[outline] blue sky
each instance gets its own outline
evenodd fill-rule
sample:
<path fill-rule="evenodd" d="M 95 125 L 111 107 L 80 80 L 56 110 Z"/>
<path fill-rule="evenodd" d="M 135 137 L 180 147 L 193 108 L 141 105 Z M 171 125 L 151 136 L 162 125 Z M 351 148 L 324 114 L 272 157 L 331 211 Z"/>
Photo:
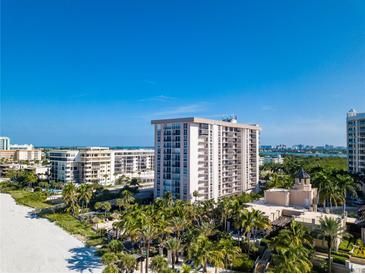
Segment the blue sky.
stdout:
<path fill-rule="evenodd" d="M 365 1 L 320 1 L 316 0 L 278 1 L 167 1 L 55 0 L 2 0 L 1 5 L 1 134 L 11 137 L 13 143 L 32 143 L 39 145 L 153 145 L 153 128 L 150 124 L 150 119 L 192 116 L 219 119 L 228 114 L 237 114 L 241 123 L 259 123 L 263 128 L 261 139 L 262 144 L 345 144 L 345 116 L 350 107 L 365 112 Z"/>

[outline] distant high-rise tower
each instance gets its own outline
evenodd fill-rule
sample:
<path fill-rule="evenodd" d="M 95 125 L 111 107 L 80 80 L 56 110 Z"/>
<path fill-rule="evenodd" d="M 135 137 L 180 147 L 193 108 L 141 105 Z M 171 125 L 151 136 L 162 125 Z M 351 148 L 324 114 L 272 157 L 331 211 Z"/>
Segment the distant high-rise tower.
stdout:
<path fill-rule="evenodd" d="M 359 113 L 352 109 L 347 114 L 347 138 L 348 160 L 348 168 L 351 173 L 360 173 L 365 174 L 365 113 Z"/>
<path fill-rule="evenodd" d="M 167 192 L 171 192 L 174 198 L 186 200 L 199 200 L 216 199 L 223 196 L 238 194 L 251 190 L 255 187 L 258 181 L 259 163 L 259 125 L 250 125 L 238 124 L 235 118 L 221 121 L 198 118 L 188 118 L 157 120 L 151 121 L 155 126 L 155 197 L 163 196 Z"/>
<path fill-rule="evenodd" d="M 6 137 L 0 137 L 0 150 L 10 150 L 10 138 Z"/>

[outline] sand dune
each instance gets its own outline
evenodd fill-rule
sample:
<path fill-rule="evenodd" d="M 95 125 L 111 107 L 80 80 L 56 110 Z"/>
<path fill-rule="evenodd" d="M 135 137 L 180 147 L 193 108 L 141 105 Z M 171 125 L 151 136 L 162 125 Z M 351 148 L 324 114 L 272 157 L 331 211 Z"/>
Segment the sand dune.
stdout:
<path fill-rule="evenodd" d="M 83 243 L 46 219 L 36 218 L 31 214 L 32 209 L 27 207 L 17 205 L 10 195 L 0 193 L 0 272 L 101 272 L 103 268 L 98 257 L 94 256 L 94 250 L 90 248 L 85 247 Z"/>

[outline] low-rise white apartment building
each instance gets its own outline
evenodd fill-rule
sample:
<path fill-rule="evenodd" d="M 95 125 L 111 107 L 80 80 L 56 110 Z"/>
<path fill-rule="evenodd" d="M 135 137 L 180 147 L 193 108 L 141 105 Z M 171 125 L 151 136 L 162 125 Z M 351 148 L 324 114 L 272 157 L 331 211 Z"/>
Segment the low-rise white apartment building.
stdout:
<path fill-rule="evenodd" d="M 55 150 L 50 152 L 49 154 L 51 165 L 51 180 L 64 182 L 87 183 L 97 182 L 103 184 L 109 184 L 113 182 L 114 161 L 111 150 L 109 148 L 101 147 L 92 147 L 78 150 Z"/>
<path fill-rule="evenodd" d="M 174 198 L 186 200 L 197 200 L 217 199 L 223 196 L 238 194 L 252 190 L 258 182 L 259 162 L 259 133 L 260 129 L 258 125 L 238 124 L 235 118 L 219 121 L 193 117 L 189 118 L 158 120 L 153 120 L 152 123 L 155 127 L 155 197 L 163 196 L 167 192 L 171 192 Z"/>
<path fill-rule="evenodd" d="M 352 109 L 347 114 L 347 136 L 348 158 L 348 168 L 351 173 L 360 173 L 365 174 L 365 113 L 359 113 Z"/>
<path fill-rule="evenodd" d="M 117 178 L 123 175 L 130 178 L 137 178 L 141 180 L 141 188 L 149 188 L 153 181 L 154 150 L 149 150 L 143 149 L 137 150 L 112 150 L 106 147 L 91 147 L 75 150 L 54 150 L 49 153 L 51 165 L 51 179 L 57 181 L 83 183 L 90 183 L 97 182 L 103 184 L 113 184 Z"/>
<path fill-rule="evenodd" d="M 16 150 L 15 155 L 15 160 L 18 161 L 41 161 L 42 157 L 42 151 L 38 149 L 27 149 L 25 150 Z"/>
<path fill-rule="evenodd" d="M 154 149 L 124 149 L 122 150 L 113 150 L 115 165 L 115 175 L 119 175 L 136 174 L 143 172 L 154 171 Z"/>
<path fill-rule="evenodd" d="M 121 150 L 113 150 L 114 160 L 114 173 L 116 180 L 118 177 L 125 176 L 131 179 L 135 178 L 140 180 L 140 189 L 153 189 L 154 183 L 154 149 L 123 149 Z"/>
<path fill-rule="evenodd" d="M 31 144 L 10 144 L 10 149 L 13 150 L 30 150 L 34 149 L 34 146 Z"/>
<path fill-rule="evenodd" d="M 37 149 L 33 149 L 31 150 L 0 150 L 0 158 L 2 158 L 12 162 L 24 161 L 28 161 L 32 162 L 37 161 L 41 161 L 42 157 L 42 151 Z"/>

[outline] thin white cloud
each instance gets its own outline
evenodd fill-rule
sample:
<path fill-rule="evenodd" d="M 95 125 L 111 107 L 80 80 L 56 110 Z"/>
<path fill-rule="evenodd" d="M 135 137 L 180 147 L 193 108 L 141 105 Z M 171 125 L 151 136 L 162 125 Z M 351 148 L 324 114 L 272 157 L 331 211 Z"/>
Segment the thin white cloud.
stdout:
<path fill-rule="evenodd" d="M 262 111 L 269 111 L 274 110 L 274 107 L 270 105 L 262 105 L 261 108 Z"/>
<path fill-rule="evenodd" d="M 151 116 L 156 117 L 167 116 L 182 115 L 184 116 L 199 113 L 205 110 L 206 108 L 206 103 L 197 103 L 195 104 L 191 104 L 178 106 L 173 108 L 169 108 L 165 110 L 159 111 L 151 114 Z"/>
<path fill-rule="evenodd" d="M 157 82 L 149 80 L 143 80 L 144 82 L 150 85 L 156 85 L 157 83 Z"/>
<path fill-rule="evenodd" d="M 159 95 L 157 96 L 145 98 L 143 98 L 137 101 L 141 102 L 166 102 L 171 101 L 175 99 L 175 97 L 172 97 L 163 95 Z"/>

